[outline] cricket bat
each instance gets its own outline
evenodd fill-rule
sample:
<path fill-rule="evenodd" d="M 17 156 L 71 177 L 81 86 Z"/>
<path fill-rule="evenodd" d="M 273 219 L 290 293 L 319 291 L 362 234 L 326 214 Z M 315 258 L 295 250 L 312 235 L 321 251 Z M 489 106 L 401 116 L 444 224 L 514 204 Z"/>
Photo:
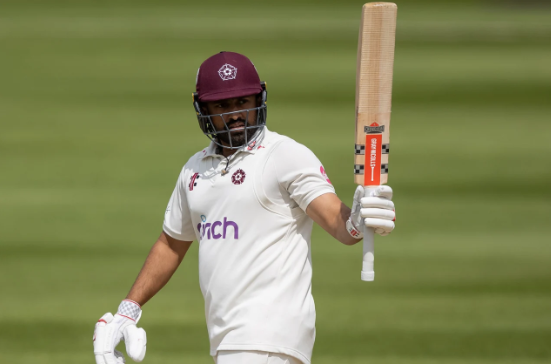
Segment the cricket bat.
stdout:
<path fill-rule="evenodd" d="M 356 93 L 356 125 L 354 179 L 356 184 L 365 186 L 365 196 L 371 196 L 376 187 L 388 182 L 389 131 L 391 111 L 391 104 L 397 6 L 393 3 L 381 2 L 374 2 L 363 5 L 359 36 L 357 60 Z M 374 281 L 374 229 L 364 227 L 363 258 L 363 265 L 361 275 L 362 281 Z"/>

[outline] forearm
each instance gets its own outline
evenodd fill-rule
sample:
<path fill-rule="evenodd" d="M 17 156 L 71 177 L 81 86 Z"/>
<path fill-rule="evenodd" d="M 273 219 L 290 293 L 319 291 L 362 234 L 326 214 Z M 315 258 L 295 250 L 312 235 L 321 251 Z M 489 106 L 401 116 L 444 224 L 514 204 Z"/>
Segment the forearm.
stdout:
<path fill-rule="evenodd" d="M 316 198 L 308 207 L 306 212 L 311 218 L 338 241 L 346 245 L 353 245 L 359 242 L 362 239 L 354 239 L 346 229 L 346 222 L 350 216 L 351 212 L 350 208 L 343 203 L 335 194 L 328 193 Z"/>
<path fill-rule="evenodd" d="M 138 276 L 126 298 L 143 305 L 148 301 L 162 288 L 163 288 L 170 279 L 183 259 L 191 243 L 172 239 L 163 232 L 150 251 L 144 264 Z"/>
<path fill-rule="evenodd" d="M 362 239 L 357 239 L 351 236 L 346 227 L 346 222 L 351 214 L 351 209 L 343 203 L 341 202 L 340 210 L 338 215 L 336 217 L 336 221 L 332 224 L 334 232 L 330 233 L 340 242 L 346 245 L 353 245 L 359 242 Z"/>

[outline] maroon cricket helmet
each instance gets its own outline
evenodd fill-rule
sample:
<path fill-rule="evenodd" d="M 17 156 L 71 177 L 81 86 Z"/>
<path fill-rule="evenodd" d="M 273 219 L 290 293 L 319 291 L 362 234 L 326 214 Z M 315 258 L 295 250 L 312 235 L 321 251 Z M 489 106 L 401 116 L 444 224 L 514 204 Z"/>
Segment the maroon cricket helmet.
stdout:
<path fill-rule="evenodd" d="M 245 56 L 238 53 L 230 52 L 221 52 L 212 56 L 203 62 L 198 70 L 196 82 L 196 89 L 199 102 L 213 101 L 262 93 L 261 81 L 254 64 Z"/>

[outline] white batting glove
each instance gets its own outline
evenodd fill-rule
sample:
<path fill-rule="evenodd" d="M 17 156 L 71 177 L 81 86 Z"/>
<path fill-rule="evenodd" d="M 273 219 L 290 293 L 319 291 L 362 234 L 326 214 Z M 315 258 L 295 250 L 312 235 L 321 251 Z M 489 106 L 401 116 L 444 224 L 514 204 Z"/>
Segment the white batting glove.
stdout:
<path fill-rule="evenodd" d="M 385 185 L 377 186 L 370 196 L 365 197 L 364 187 L 358 186 L 355 192 L 351 215 L 347 223 L 347 229 L 352 237 L 359 239 L 363 237 L 363 230 L 362 226 L 370 227 L 374 229 L 375 233 L 384 236 L 388 235 L 395 227 L 395 210 L 394 203 L 391 201 L 393 193 L 391 188 Z"/>
<path fill-rule="evenodd" d="M 125 340 L 127 355 L 136 362 L 141 362 L 145 356 L 147 340 L 145 330 L 141 328 L 137 328 L 136 324 L 139 320 L 141 316 L 141 309 L 138 303 L 130 300 L 123 300 L 119 306 L 118 312 L 113 316 L 110 312 L 103 315 L 95 325 L 94 338 L 94 351 L 96 364 L 120 364 L 125 363 L 124 355 L 115 349 L 121 340 Z"/>

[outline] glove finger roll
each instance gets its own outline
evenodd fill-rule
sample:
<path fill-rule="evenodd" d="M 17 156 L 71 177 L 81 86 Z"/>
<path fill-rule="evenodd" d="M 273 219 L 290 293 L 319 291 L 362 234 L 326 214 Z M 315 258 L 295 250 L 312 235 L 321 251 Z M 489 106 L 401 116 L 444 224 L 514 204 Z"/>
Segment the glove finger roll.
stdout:
<path fill-rule="evenodd" d="M 105 351 L 105 343 L 107 334 L 106 331 L 106 325 L 104 321 L 99 321 L 95 326 L 94 334 L 93 339 L 94 354 L 96 354 L 96 358 L 98 355 L 102 355 Z M 102 358 L 100 361 L 96 360 L 97 364 L 104 364 L 105 362 Z"/>
<path fill-rule="evenodd" d="M 124 334 L 127 353 L 135 362 L 141 362 L 145 356 L 146 350 L 147 339 L 145 330 L 142 328 L 138 328 L 134 325 L 130 325 L 125 329 Z"/>
<path fill-rule="evenodd" d="M 395 217 L 395 213 L 393 210 L 389 210 L 377 208 L 362 208 L 360 212 L 360 213 L 363 218 L 378 219 L 389 220 L 393 221 Z"/>
<path fill-rule="evenodd" d="M 365 218 L 364 220 L 365 226 L 374 228 L 377 232 L 378 229 L 382 229 L 385 231 L 390 232 L 394 229 L 395 225 L 393 221 L 386 220 L 373 218 Z"/>
<path fill-rule="evenodd" d="M 108 324 L 112 321 L 114 317 L 112 313 L 108 312 L 102 316 L 98 321 L 99 322 L 103 321 L 107 324 Z"/>
<path fill-rule="evenodd" d="M 375 233 L 380 235 L 381 236 L 386 236 L 390 234 L 390 232 L 386 231 L 383 229 L 377 228 L 379 229 L 375 229 Z"/>
<path fill-rule="evenodd" d="M 377 208 L 390 210 L 394 210 L 394 204 L 392 201 L 388 200 L 378 197 L 365 197 L 361 199 L 361 206 L 364 208 Z"/>
<path fill-rule="evenodd" d="M 393 191 L 391 187 L 390 186 L 382 185 L 378 187 L 372 194 L 373 197 L 382 197 L 391 200 L 393 195 Z"/>

